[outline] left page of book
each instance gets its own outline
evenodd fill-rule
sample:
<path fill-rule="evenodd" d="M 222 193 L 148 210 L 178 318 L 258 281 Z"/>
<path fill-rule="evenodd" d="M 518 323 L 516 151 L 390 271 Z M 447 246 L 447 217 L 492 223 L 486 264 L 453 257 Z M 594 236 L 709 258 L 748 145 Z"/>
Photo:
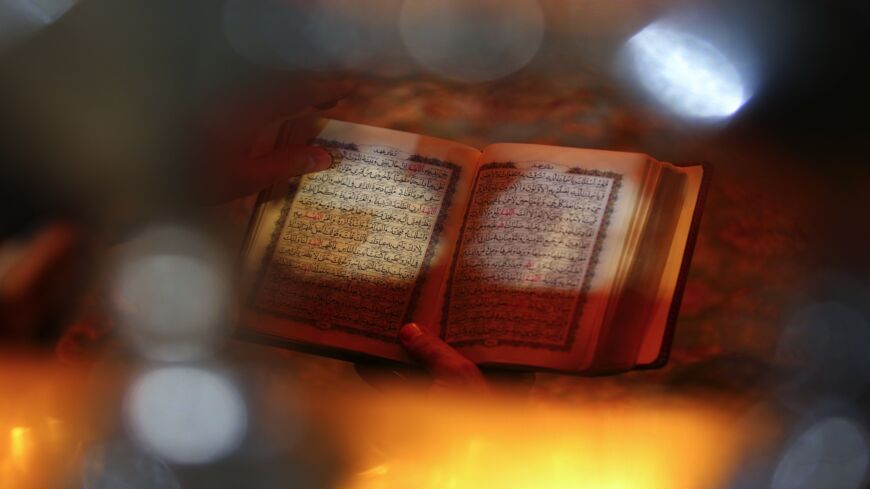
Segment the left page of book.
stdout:
<path fill-rule="evenodd" d="M 479 151 L 461 144 L 408 133 L 331 120 L 324 122 L 313 142 L 331 152 L 335 161 L 330 169 L 274 186 L 261 197 L 249 235 L 245 263 L 252 273 L 243 327 L 262 338 L 313 348 L 325 354 L 342 351 L 405 361 L 409 360 L 397 340 L 398 329 L 407 321 L 434 324 L 438 295 L 460 227 Z"/>

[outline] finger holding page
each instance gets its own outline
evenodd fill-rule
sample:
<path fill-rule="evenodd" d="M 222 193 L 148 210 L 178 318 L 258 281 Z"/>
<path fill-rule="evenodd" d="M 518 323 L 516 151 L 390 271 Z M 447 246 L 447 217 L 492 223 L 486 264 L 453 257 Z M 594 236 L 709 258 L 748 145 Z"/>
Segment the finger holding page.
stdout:
<path fill-rule="evenodd" d="M 414 323 L 409 323 L 402 327 L 399 336 L 403 345 L 413 357 L 421 363 L 433 376 L 433 390 L 450 390 L 465 389 L 479 391 L 487 391 L 486 381 L 477 366 L 459 353 L 436 336 L 424 330 Z"/>
<path fill-rule="evenodd" d="M 218 202 L 228 201 L 240 197 L 251 194 L 280 181 L 285 181 L 293 177 L 328 169 L 332 163 L 332 156 L 325 150 L 316 146 L 304 145 L 292 145 L 283 148 L 277 149 L 267 154 L 253 157 L 234 165 L 230 165 L 225 176 L 218 182 L 215 191 L 215 197 Z"/>
<path fill-rule="evenodd" d="M 273 81 L 269 84 L 261 83 L 226 101 L 215 104 L 203 123 L 206 175 L 212 175 L 214 181 L 206 200 L 221 202 L 248 195 L 280 181 L 329 168 L 333 160 L 326 150 L 306 144 L 319 128 L 317 122 L 320 111 L 330 107 L 351 93 L 355 84 L 346 80 L 325 80 L 318 83 L 282 80 L 283 84 Z M 271 146 L 265 151 L 257 146 L 261 138 L 271 139 L 272 129 L 279 130 L 285 122 L 291 125 L 296 138 L 279 140 L 279 146 Z"/>

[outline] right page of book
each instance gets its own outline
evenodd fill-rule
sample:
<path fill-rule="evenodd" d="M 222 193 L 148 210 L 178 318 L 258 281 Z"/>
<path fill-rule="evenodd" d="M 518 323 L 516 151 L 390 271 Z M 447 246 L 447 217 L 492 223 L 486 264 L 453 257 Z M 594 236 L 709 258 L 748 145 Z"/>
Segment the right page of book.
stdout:
<path fill-rule="evenodd" d="M 446 288 L 442 319 L 444 339 L 476 363 L 579 371 L 590 363 L 597 332 L 631 228 L 645 176 L 651 163 L 641 154 L 517 144 L 496 144 L 484 149 Z"/>

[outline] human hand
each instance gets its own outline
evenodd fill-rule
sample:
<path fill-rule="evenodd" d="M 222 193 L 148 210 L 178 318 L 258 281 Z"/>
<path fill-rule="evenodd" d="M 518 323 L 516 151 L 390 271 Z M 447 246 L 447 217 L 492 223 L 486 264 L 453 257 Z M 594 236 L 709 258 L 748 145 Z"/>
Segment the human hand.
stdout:
<path fill-rule="evenodd" d="M 264 129 L 270 124 L 280 120 L 292 120 L 300 134 L 314 135 L 314 125 L 319 111 L 329 108 L 352 92 L 356 84 L 347 80 L 282 80 L 263 81 L 216 105 L 208 112 L 202 125 L 204 133 L 201 139 L 204 153 L 202 160 L 208 167 L 201 174 L 212 176 L 206 187 L 206 200 L 215 203 L 223 202 L 254 193 L 274 183 L 304 174 L 328 169 L 332 163 L 331 155 L 325 149 L 305 144 L 305 140 L 290 141 L 288 145 L 262 155 L 251 156 L 251 146 Z"/>
<path fill-rule="evenodd" d="M 405 324 L 400 330 L 399 335 L 401 343 L 413 358 L 420 362 L 432 377 L 431 391 L 435 392 L 446 391 L 467 390 L 479 392 L 488 392 L 488 386 L 482 373 L 475 364 L 463 356 L 437 336 L 424 330 L 414 323 Z"/>
<path fill-rule="evenodd" d="M 66 222 L 55 222 L 44 225 L 28 238 L 0 242 L 0 309 L 0 338 L 10 341 L 22 342 L 45 341 L 56 333 L 66 311 L 71 305 L 74 290 L 81 287 L 81 273 L 84 268 L 86 247 L 80 229 L 74 225 Z"/>
<path fill-rule="evenodd" d="M 388 367 L 374 363 L 358 363 L 354 366 L 357 373 L 363 380 L 378 389 L 385 389 L 401 384 L 426 382 L 427 389 L 435 393 L 463 392 L 489 393 L 524 396 L 529 393 L 535 381 L 535 373 L 500 369 L 481 369 L 436 335 L 429 332 L 415 324 L 411 323 L 402 327 L 399 336 L 402 345 L 408 352 L 426 371 L 425 376 L 417 369 Z"/>

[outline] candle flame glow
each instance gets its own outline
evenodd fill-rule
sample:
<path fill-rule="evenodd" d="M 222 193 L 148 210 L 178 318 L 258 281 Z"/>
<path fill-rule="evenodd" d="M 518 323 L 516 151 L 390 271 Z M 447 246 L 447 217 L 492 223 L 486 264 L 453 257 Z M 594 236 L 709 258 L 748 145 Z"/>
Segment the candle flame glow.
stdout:
<path fill-rule="evenodd" d="M 361 457 L 372 461 L 367 469 L 354 473 L 345 487 L 356 489 L 419 488 L 469 488 L 492 487 L 533 488 L 689 489 L 721 485 L 731 473 L 740 442 L 731 425 L 725 418 L 711 411 L 692 406 L 584 407 L 576 410 L 547 407 L 509 407 L 442 404 L 429 399 L 425 404 L 419 401 L 392 402 L 383 410 L 366 411 L 367 423 L 359 423 L 349 430 L 355 440 L 367 440 Z M 374 446 L 376 454 L 367 453 Z"/>
<path fill-rule="evenodd" d="M 30 429 L 26 427 L 17 426 L 10 429 L 10 457 L 13 463 L 22 471 L 26 471 L 26 462 L 30 444 Z"/>

